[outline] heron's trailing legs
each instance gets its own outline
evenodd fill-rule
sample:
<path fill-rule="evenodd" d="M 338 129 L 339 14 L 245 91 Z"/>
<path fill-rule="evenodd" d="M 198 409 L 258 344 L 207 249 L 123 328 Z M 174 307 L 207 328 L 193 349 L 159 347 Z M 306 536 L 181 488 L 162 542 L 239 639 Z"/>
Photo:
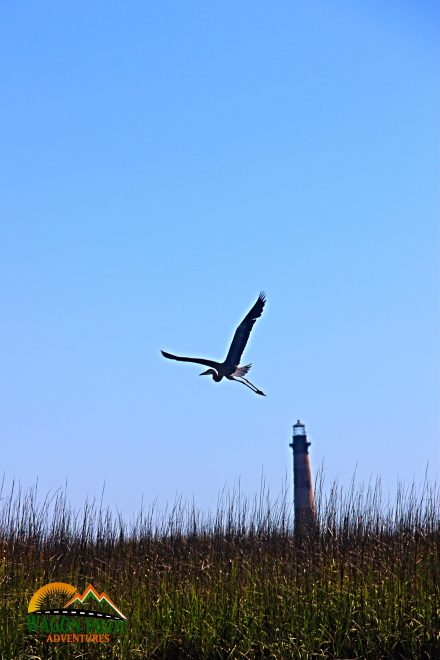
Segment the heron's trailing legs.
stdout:
<path fill-rule="evenodd" d="M 266 396 L 263 392 L 254 385 L 247 379 L 244 377 L 241 378 L 249 385 L 253 387 L 251 388 L 255 388 L 255 391 L 256 393 L 261 395 Z"/>
<path fill-rule="evenodd" d="M 266 396 L 263 392 L 254 385 L 247 379 L 245 377 L 241 376 L 242 377 L 234 377 L 233 380 L 240 382 L 256 393 L 260 395 Z"/>

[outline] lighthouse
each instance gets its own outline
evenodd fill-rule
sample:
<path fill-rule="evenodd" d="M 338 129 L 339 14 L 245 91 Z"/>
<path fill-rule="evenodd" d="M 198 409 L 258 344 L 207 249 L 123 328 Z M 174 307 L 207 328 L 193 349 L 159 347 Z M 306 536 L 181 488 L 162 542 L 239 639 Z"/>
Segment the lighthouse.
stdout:
<path fill-rule="evenodd" d="M 299 420 L 293 426 L 293 434 L 292 441 L 289 446 L 293 449 L 294 495 L 295 533 L 301 535 L 310 531 L 315 527 L 316 521 L 314 500 L 309 459 L 308 448 L 311 442 L 308 442 L 304 424 Z"/>

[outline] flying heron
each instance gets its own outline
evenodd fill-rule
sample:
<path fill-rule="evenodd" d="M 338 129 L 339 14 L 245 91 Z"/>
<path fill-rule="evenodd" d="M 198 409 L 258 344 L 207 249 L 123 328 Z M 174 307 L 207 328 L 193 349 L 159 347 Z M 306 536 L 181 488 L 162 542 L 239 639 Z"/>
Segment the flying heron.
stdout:
<path fill-rule="evenodd" d="M 256 393 L 260 395 L 266 396 L 263 392 L 250 382 L 245 376 L 251 368 L 251 364 L 239 366 L 239 363 L 254 324 L 257 318 L 261 316 L 265 303 L 266 298 L 264 292 L 261 292 L 255 304 L 245 317 L 236 330 L 227 355 L 225 360 L 221 363 L 209 359 L 177 356 L 161 350 L 162 355 L 167 358 L 179 361 L 201 364 L 210 368 L 198 375 L 211 375 L 215 382 L 219 382 L 224 378 L 242 383 Z"/>

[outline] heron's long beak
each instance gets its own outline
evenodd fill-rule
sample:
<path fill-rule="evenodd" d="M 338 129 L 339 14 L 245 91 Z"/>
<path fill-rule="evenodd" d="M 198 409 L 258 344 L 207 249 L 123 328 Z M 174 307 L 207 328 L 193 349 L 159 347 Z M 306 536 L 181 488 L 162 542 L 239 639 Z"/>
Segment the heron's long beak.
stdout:
<path fill-rule="evenodd" d="M 206 371 L 201 373 L 200 372 L 199 376 L 205 375 L 209 375 L 209 370 Z"/>

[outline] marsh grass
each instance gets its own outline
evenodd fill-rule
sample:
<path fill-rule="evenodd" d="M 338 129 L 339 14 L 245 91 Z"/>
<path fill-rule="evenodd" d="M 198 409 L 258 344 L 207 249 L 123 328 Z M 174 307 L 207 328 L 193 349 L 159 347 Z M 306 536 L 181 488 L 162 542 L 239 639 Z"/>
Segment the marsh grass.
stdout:
<path fill-rule="evenodd" d="M 267 658 L 440 658 L 440 582 L 439 487 L 425 482 L 420 488 L 400 486 L 394 503 L 385 503 L 379 482 L 356 490 L 354 479 L 346 493 L 336 484 L 326 490 L 321 473 L 317 483 L 317 511 L 319 525 L 308 537 L 294 537 L 291 505 L 287 490 L 273 502 L 263 485 L 259 495 L 249 501 L 237 488 L 232 494 L 222 493 L 216 511 L 206 514 L 178 499 L 171 508 L 142 510 L 131 524 L 95 503 L 86 503 L 78 513 L 69 506 L 65 492 L 41 500 L 36 488 L 26 493 L 16 488 L 1 495 L 0 520 L 1 565 L 0 618 L 1 658 Z M 43 638 L 27 633 L 25 619 L 28 602 L 40 585 L 59 580 L 83 589 L 89 582 L 112 597 L 128 618 L 125 637 L 108 644 L 47 644 Z"/>

